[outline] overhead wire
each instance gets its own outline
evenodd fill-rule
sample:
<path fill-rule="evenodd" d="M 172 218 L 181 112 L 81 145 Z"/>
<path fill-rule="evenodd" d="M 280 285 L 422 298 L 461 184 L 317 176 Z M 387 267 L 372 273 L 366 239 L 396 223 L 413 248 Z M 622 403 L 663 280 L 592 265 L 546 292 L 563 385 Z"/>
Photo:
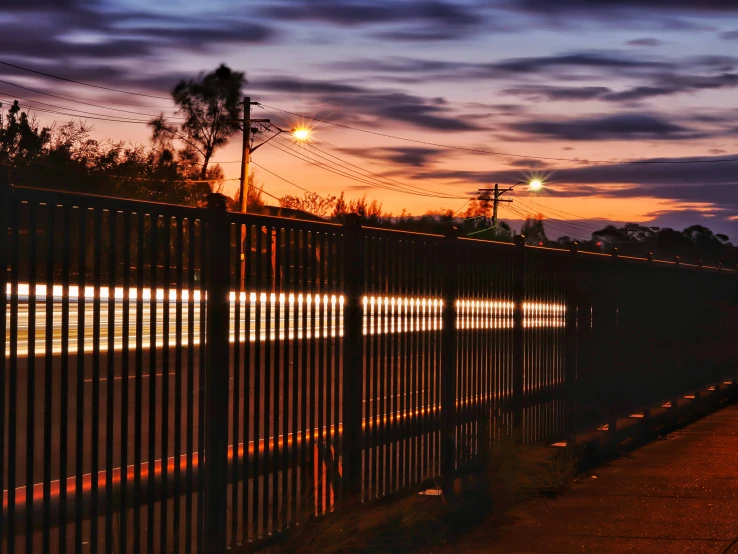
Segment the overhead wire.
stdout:
<path fill-rule="evenodd" d="M 69 95 L 69 96 L 60 95 L 29 87 L 23 86 L 13 82 L 0 79 L 0 83 L 8 85 L 39 94 L 63 100 L 68 101 L 108 110 L 150 117 L 156 117 L 158 115 L 141 112 L 111 107 L 93 103 L 85 99 Z M 178 116 L 168 116 L 167 119 L 186 119 Z"/>
<path fill-rule="evenodd" d="M 565 232 L 568 236 L 573 234 L 577 238 L 585 238 L 589 233 L 580 229 L 569 226 L 564 222 L 558 220 L 544 219 L 543 221 L 559 232 Z M 507 205 L 502 208 L 506 209 L 521 217 L 524 219 L 534 218 L 535 214 L 519 210 L 511 205 Z M 584 240 L 589 240 L 588 238 Z"/>
<path fill-rule="evenodd" d="M 360 170 L 367 174 L 404 188 L 418 190 L 416 191 L 427 193 L 432 193 L 436 194 L 435 191 L 430 191 L 426 189 L 397 180 L 366 169 L 345 160 L 320 148 L 316 145 L 312 143 L 307 143 L 308 148 L 314 148 L 328 156 L 337 160 L 344 164 Z M 444 194 L 444 195 L 438 197 L 451 197 L 451 195 Z"/>
<path fill-rule="evenodd" d="M 529 211 L 526 207 L 521 206 L 520 208 L 509 206 L 507 207 L 525 219 L 534 219 L 539 215 L 543 217 L 543 221 L 549 225 L 558 229 L 563 230 L 570 234 L 575 233 L 578 235 L 586 236 L 590 235 L 593 231 L 572 225 L 571 226 L 568 222 L 548 217 L 543 214 Z"/>
<path fill-rule="evenodd" d="M 446 199 L 457 199 L 464 198 L 456 195 L 451 195 L 421 188 L 413 185 L 409 185 L 393 179 L 386 178 L 376 173 L 361 168 L 348 162 L 345 162 L 339 158 L 311 144 L 307 144 L 308 149 L 314 148 L 326 155 L 326 156 L 312 152 L 311 153 L 331 163 L 330 157 L 338 162 L 333 162 L 347 172 L 357 174 L 366 179 L 373 181 L 381 178 L 380 182 L 390 187 L 388 190 L 396 190 L 404 193 L 422 196 Z M 358 174 L 352 167 L 358 168 L 369 175 Z"/>
<path fill-rule="evenodd" d="M 321 198 L 326 200 L 326 198 L 319 194 L 313 191 L 307 189 L 277 174 L 263 166 L 253 161 L 249 162 L 263 170 L 275 177 L 303 191 L 309 193 L 315 194 Z"/>
<path fill-rule="evenodd" d="M 575 214 L 541 204 L 533 200 L 529 196 L 525 196 L 525 201 L 540 207 L 545 208 L 563 215 L 571 216 L 576 218 L 586 220 L 587 218 L 578 214 Z"/>
<path fill-rule="evenodd" d="M 58 76 L 7 62 L 0 60 L 0 64 L 43 76 L 67 82 L 99 89 L 120 93 L 163 100 L 171 101 L 171 98 L 164 97 L 142 93 L 123 90 L 85 82 Z"/>
<path fill-rule="evenodd" d="M 454 199 L 463 199 L 464 197 L 457 196 L 443 195 L 404 190 L 398 187 L 389 185 L 380 181 L 373 180 L 367 177 L 351 173 L 347 169 L 342 167 L 338 164 L 329 160 L 322 162 L 316 160 L 304 152 L 298 152 L 284 148 L 275 142 L 268 143 L 274 148 L 324 170 L 364 184 L 392 191 L 421 196 L 437 198 Z M 316 156 L 325 159 L 325 157 L 312 153 L 310 153 Z"/>
<path fill-rule="evenodd" d="M 557 233 L 561 233 L 562 236 L 568 236 L 582 241 L 589 240 L 586 235 L 578 231 L 573 231 L 564 227 L 562 227 L 555 223 L 547 220 L 549 230 L 550 229 Z M 516 208 L 510 206 L 506 206 L 502 209 L 508 210 L 523 220 L 529 219 L 531 215 L 520 211 Z"/>
<path fill-rule="evenodd" d="M 122 118 L 104 117 L 89 115 L 82 116 L 79 114 L 70 113 L 56 110 L 51 110 L 37 107 L 26 104 L 19 103 L 19 107 L 29 110 L 33 110 L 42 113 L 48 113 L 56 115 L 60 115 L 73 118 L 86 119 L 124 123 L 144 124 L 148 124 L 148 121 Z M 13 102 L 7 98 L 3 98 L 7 102 Z M 1 97 L 0 100 L 4 100 Z"/>
<path fill-rule="evenodd" d="M 0 94 L 4 95 L 7 97 L 14 97 L 18 100 L 23 100 L 23 101 L 50 107 L 56 110 L 65 110 L 74 112 L 78 112 L 85 115 L 114 118 L 123 120 L 127 122 L 148 123 L 148 120 L 145 120 L 120 116 L 116 117 L 108 114 L 104 114 L 60 106 L 36 100 L 33 100 L 15 95 L 11 95 L 4 91 L 0 91 Z M 38 108 L 31 107 L 28 109 L 36 109 Z"/>
<path fill-rule="evenodd" d="M 529 213 L 533 213 L 537 212 L 542 215 L 547 219 L 563 223 L 572 228 L 589 233 L 593 232 L 600 229 L 600 227 L 595 225 L 584 223 L 579 223 L 574 220 L 565 220 L 555 217 L 529 206 L 519 198 L 516 198 L 517 203 L 521 206 L 521 208 L 529 211 Z"/>

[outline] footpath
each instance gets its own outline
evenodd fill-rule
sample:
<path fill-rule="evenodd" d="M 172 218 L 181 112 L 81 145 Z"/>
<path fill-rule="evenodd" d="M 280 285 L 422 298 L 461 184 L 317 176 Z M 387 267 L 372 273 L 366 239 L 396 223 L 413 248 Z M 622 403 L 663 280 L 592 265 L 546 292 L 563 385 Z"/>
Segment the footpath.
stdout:
<path fill-rule="evenodd" d="M 738 553 L 738 406 L 732 405 L 632 452 L 625 457 L 599 467 L 579 477 L 570 489 L 553 499 L 537 498 L 508 511 L 503 521 L 491 520 L 472 530 L 459 541 L 433 553 L 602 553 Z"/>

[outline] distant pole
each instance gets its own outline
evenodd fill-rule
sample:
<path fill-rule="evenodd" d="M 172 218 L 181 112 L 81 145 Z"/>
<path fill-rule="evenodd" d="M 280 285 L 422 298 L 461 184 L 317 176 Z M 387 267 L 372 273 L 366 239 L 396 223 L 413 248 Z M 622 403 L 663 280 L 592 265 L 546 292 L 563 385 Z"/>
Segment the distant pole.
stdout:
<path fill-rule="evenodd" d="M 496 182 L 494 189 L 493 212 L 492 226 L 496 233 L 498 218 L 498 213 L 499 195 L 500 197 L 499 190 L 499 186 Z"/>
<path fill-rule="evenodd" d="M 249 189 L 248 181 L 250 154 L 251 113 L 251 97 L 244 97 L 243 102 L 244 109 L 243 116 L 243 148 L 241 164 L 240 187 L 240 204 L 239 211 L 246 214 L 248 209 L 247 202 Z"/>
<path fill-rule="evenodd" d="M 483 195 L 482 200 L 492 200 L 493 204 L 492 228 L 496 234 L 498 219 L 498 207 L 500 202 L 506 202 L 511 203 L 512 199 L 501 199 L 501 196 L 507 192 L 513 189 L 514 186 L 500 191 L 498 183 L 496 183 L 493 189 L 478 189 L 478 194 Z M 490 199 L 488 196 L 484 197 L 486 195 L 491 192 L 494 196 Z"/>

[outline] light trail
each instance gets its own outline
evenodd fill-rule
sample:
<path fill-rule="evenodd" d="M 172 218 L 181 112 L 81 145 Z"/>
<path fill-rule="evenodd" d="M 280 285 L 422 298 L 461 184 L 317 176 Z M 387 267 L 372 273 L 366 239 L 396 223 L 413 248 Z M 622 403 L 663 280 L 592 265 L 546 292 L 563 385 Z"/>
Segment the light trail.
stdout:
<path fill-rule="evenodd" d="M 84 343 L 83 352 L 93 353 L 95 302 L 99 298 L 99 352 L 108 352 L 111 332 L 114 352 L 124 352 L 122 315 L 128 301 L 128 351 L 134 353 L 139 344 L 143 350 L 164 348 L 166 341 L 170 348 L 190 346 L 190 334 L 193 346 L 198 346 L 202 341 L 201 308 L 207 301 L 195 290 L 158 289 L 142 288 L 140 301 L 137 288 L 129 288 L 127 298 L 123 287 L 100 287 L 96 296 L 95 287 L 84 287 L 81 296 L 79 287 L 69 287 L 66 298 L 62 286 L 54 285 L 52 289 L 51 342 L 53 355 L 62 355 L 62 311 L 67 308 L 69 321 L 67 351 L 71 356 L 77 353 L 80 340 Z M 340 339 L 343 335 L 343 295 L 240 292 L 230 291 L 230 343 L 236 343 L 235 322 L 238 308 L 239 329 L 238 338 L 239 343 L 286 341 L 310 339 Z M 441 317 L 443 302 L 436 298 L 369 296 L 363 298 L 364 315 L 363 334 L 367 336 L 437 331 L 442 329 Z M 459 330 L 478 329 L 499 330 L 512 329 L 514 304 L 508 301 L 458 299 L 457 304 L 457 326 Z M 18 307 L 18 340 L 16 346 L 10 344 L 10 325 L 13 290 L 9 284 L 6 290 L 6 358 L 14 352 L 18 357 L 28 357 L 30 349 L 29 325 L 31 321 L 29 302 L 31 288 L 26 282 L 17 285 Z M 538 302 L 524 302 L 524 328 L 559 328 L 564 326 L 565 308 L 562 304 Z M 36 304 L 34 354 L 40 356 L 46 355 L 47 287 L 39 284 L 34 287 Z M 80 338 L 79 311 L 80 299 L 83 305 L 84 327 Z M 108 320 L 110 299 L 115 301 L 113 323 Z M 176 322 L 181 317 L 181 335 L 176 334 Z M 154 342 L 151 341 L 152 317 L 155 322 Z M 170 321 L 166 328 L 163 322 L 165 313 Z M 140 310 L 141 325 L 136 325 Z"/>

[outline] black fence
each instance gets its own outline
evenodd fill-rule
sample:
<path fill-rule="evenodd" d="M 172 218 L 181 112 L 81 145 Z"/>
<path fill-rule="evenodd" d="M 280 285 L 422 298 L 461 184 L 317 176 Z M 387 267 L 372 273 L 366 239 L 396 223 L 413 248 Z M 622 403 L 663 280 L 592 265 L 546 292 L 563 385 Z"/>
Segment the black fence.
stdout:
<path fill-rule="evenodd" d="M 618 418 L 735 376 L 738 357 L 738 283 L 735 272 L 711 268 L 479 241 L 455 236 L 435 236 L 360 227 L 357 219 L 341 225 L 229 213 L 218 194 L 202 209 L 6 187 L 2 189 L 0 345 L 0 490 L 4 491 L 0 527 L 2 552 L 222 552 L 228 547 L 246 550 L 313 517 L 329 516 L 348 497 L 366 502 L 410 490 L 439 475 L 444 483 L 479 464 L 487 445 L 500 433 L 518 430 L 527 442 L 571 441 L 575 433 L 607 425 L 613 430 Z"/>

